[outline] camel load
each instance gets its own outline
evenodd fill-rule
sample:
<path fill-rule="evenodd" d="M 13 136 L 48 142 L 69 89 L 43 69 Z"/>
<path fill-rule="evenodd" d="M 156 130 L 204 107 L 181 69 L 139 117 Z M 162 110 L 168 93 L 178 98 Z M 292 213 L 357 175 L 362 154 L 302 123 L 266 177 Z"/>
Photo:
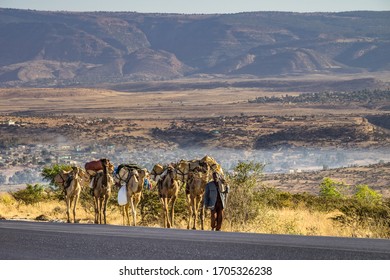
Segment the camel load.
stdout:
<path fill-rule="evenodd" d="M 86 163 L 84 167 L 87 172 L 92 176 L 94 176 L 97 172 L 105 170 L 104 169 L 106 165 L 111 173 L 112 171 L 113 173 L 113 166 L 108 159 L 103 158 L 103 159 L 91 161 Z"/>
<path fill-rule="evenodd" d="M 106 173 L 113 173 L 114 169 L 114 166 L 108 159 L 104 158 L 103 159 L 91 161 L 86 163 L 84 167 L 86 171 L 90 176 L 91 182 L 91 188 L 94 189 L 96 182 L 95 178 L 98 172 L 105 174 Z"/>

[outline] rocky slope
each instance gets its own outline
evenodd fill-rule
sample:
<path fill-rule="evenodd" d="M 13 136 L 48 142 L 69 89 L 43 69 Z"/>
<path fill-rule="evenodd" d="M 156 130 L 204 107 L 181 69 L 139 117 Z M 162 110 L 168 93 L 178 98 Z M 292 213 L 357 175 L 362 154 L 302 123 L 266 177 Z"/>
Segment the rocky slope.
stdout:
<path fill-rule="evenodd" d="M 65 12 L 46 12 L 27 10 L 0 9 L 0 86 L 56 86 L 77 85 L 88 86 L 103 83 L 120 83 L 132 81 L 169 79 L 201 75 L 241 75 L 251 77 L 315 73 L 353 73 L 390 70 L 390 12 L 305 13 L 261 12 L 215 15 L 146 14 L 118 12 L 75 13 Z"/>

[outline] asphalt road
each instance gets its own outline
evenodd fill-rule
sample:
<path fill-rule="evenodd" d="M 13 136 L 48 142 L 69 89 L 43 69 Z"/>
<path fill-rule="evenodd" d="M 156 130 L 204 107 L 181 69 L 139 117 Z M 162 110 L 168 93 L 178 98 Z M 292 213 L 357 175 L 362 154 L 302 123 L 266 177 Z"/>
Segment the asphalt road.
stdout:
<path fill-rule="evenodd" d="M 163 259 L 170 260 L 207 260 L 211 259 L 244 260 L 336 260 L 343 259 L 354 260 L 359 259 L 363 260 L 390 259 L 390 240 L 385 239 L 348 238 L 258 234 L 184 230 L 141 227 L 130 227 L 107 225 L 54 223 L 1 220 L 0 225 L 0 259 L 5 260 L 122 260 L 130 259 L 147 260 Z"/>

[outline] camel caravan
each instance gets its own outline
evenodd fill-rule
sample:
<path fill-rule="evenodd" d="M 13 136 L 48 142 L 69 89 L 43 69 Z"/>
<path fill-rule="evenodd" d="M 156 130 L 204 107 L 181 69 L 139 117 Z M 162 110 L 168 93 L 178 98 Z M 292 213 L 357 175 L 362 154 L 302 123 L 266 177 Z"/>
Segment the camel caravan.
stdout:
<path fill-rule="evenodd" d="M 211 179 L 214 172 L 218 173 L 221 184 L 227 185 L 222 167 L 211 157 L 207 155 L 201 159 L 191 160 L 181 160 L 175 163 L 165 164 L 156 164 L 150 172 L 146 169 L 134 164 L 121 164 L 115 168 L 113 164 L 107 159 L 94 160 L 86 163 L 83 168 L 73 166 L 71 171 L 62 171 L 55 176 L 54 180 L 57 185 L 63 188 L 67 207 L 67 222 L 71 223 L 70 210 L 73 206 L 73 222 L 76 222 L 76 208 L 82 187 L 86 186 L 90 188 L 90 193 L 93 198 L 95 211 L 94 224 L 107 224 L 107 204 L 115 186 L 118 191 L 117 202 L 122 212 L 122 225 L 130 225 L 130 209 L 131 207 L 132 225 L 137 226 L 137 208 L 142 198 L 142 194 L 146 184 L 152 181 L 155 185 L 162 208 L 161 217 L 163 226 L 167 228 L 174 227 L 175 203 L 181 190 L 185 191 L 188 212 L 187 223 L 187 229 L 196 229 L 199 216 L 201 229 L 204 230 L 204 215 L 203 198 L 206 185 Z"/>

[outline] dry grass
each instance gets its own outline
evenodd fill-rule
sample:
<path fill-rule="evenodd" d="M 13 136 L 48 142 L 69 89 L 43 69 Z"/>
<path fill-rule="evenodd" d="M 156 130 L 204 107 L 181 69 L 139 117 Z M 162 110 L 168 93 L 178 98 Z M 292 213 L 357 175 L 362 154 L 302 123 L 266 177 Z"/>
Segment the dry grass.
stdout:
<path fill-rule="evenodd" d="M 297 235 L 320 236 L 359 237 L 368 237 L 372 238 L 379 237 L 374 229 L 362 228 L 358 228 L 350 226 L 342 225 L 332 220 L 332 218 L 340 214 L 339 212 L 323 213 L 325 212 L 310 211 L 307 209 L 282 209 L 278 210 L 265 208 L 256 221 L 241 228 L 232 227 L 226 219 L 223 225 L 223 231 L 245 232 L 271 234 L 288 234 Z M 37 217 L 44 217 L 46 221 L 62 222 L 66 222 L 66 209 L 64 201 L 47 201 L 34 205 L 25 205 L 17 202 L 12 196 L 7 193 L 0 193 L 0 218 L 10 219 L 37 220 Z M 115 225 L 122 225 L 122 217 L 120 207 L 110 206 L 107 212 L 107 216 L 108 224 Z M 94 215 L 92 208 L 85 208 L 78 204 L 77 217 L 79 223 L 93 223 Z M 177 216 L 176 223 L 176 228 L 186 229 L 186 220 Z M 205 226 L 205 230 L 210 230 L 209 219 L 209 212 L 206 212 Z M 138 224 L 150 227 L 160 227 L 161 224 L 155 223 L 145 225 L 140 223 Z"/>
<path fill-rule="evenodd" d="M 232 228 L 227 225 L 226 224 L 224 229 L 228 231 L 247 232 L 270 234 L 288 234 L 295 235 L 318 236 L 356 237 L 363 238 L 382 238 L 380 229 L 376 228 L 365 228 L 356 226 L 343 225 L 331 219 L 340 215 L 340 212 L 336 211 L 328 213 L 314 211 L 310 211 L 307 209 L 277 209 L 265 209 L 261 216 L 253 223 L 245 226 L 245 228 Z"/>
<path fill-rule="evenodd" d="M 0 89 L 0 97 L 3 101 L 0 105 L 0 114 L 14 113 L 22 111 L 28 111 L 43 114 L 64 114 L 80 116 L 109 117 L 139 119 L 173 119 L 224 116 L 234 116 L 242 114 L 251 115 L 289 115 L 336 114 L 357 114 L 362 115 L 372 113 L 372 109 L 368 109 L 364 107 L 348 106 L 325 106 L 265 104 L 256 104 L 247 102 L 261 96 L 297 95 L 297 91 L 282 91 L 254 88 L 236 88 L 226 87 L 224 88 L 180 90 L 166 90 L 145 92 L 125 92 L 101 89 L 77 89 L 73 88 L 67 89 L 34 89 L 22 88 Z M 375 113 L 386 113 L 377 109 Z"/>

